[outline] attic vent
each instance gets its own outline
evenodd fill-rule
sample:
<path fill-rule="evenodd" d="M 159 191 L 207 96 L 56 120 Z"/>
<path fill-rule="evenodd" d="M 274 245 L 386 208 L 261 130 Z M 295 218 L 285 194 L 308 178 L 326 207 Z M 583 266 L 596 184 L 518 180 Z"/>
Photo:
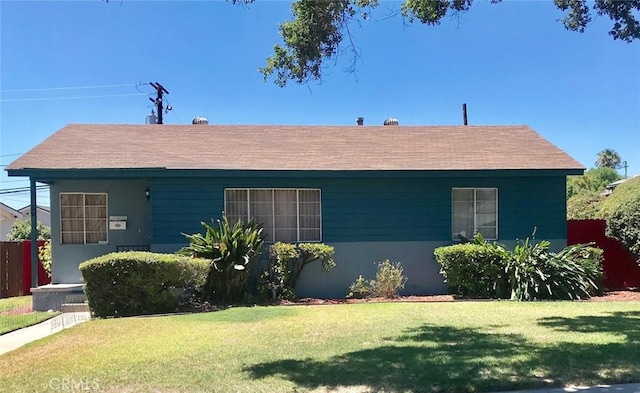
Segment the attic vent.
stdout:
<path fill-rule="evenodd" d="M 196 125 L 199 124 L 209 124 L 207 117 L 197 116 L 192 120 L 192 124 Z"/>
<path fill-rule="evenodd" d="M 398 120 L 394 118 L 390 117 L 386 119 L 385 118 L 383 125 L 386 126 L 398 126 L 399 124 Z"/>

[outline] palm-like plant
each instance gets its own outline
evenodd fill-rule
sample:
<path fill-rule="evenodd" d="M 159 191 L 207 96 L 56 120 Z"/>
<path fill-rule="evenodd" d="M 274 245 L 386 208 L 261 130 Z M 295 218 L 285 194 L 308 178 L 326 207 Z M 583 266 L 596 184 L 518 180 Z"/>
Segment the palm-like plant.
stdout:
<path fill-rule="evenodd" d="M 237 222 L 232 226 L 223 212 L 222 220 L 217 220 L 217 225 L 200 222 L 205 230 L 204 235 L 200 233 L 191 235 L 183 234 L 191 243 L 179 251 L 179 253 L 211 260 L 211 267 L 207 283 L 205 296 L 215 300 L 226 302 L 231 301 L 241 300 L 246 291 L 246 284 L 250 263 L 259 254 L 264 242 L 263 229 L 252 219 L 246 224 L 241 221 Z"/>
<path fill-rule="evenodd" d="M 619 155 L 615 150 L 606 148 L 608 149 L 604 149 L 598 153 L 596 163 L 595 161 L 595 166 L 599 168 L 606 167 L 610 168 L 615 169 L 619 168 L 621 163 L 621 159 Z"/>

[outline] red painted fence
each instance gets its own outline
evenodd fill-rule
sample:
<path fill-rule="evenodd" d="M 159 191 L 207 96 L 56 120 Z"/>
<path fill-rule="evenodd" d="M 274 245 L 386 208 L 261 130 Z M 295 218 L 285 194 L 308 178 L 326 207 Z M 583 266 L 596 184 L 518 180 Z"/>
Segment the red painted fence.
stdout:
<path fill-rule="evenodd" d="M 640 266 L 636 263 L 636 259 L 621 243 L 614 239 L 606 237 L 605 233 L 606 225 L 606 220 L 569 220 L 567 223 L 567 241 L 568 245 L 589 243 L 593 242 L 598 247 L 604 250 L 603 268 L 605 275 L 604 283 L 607 288 L 612 289 L 622 289 L 632 287 L 640 287 Z"/>
<path fill-rule="evenodd" d="M 22 242 L 0 242 L 0 298 L 26 295 L 30 294 L 31 282 L 31 241 L 24 241 Z M 50 283 L 50 280 L 39 260 L 38 265 L 38 286 Z M 38 247 L 44 245 L 44 241 L 38 241 Z"/>
<path fill-rule="evenodd" d="M 31 245 L 31 241 L 22 241 L 23 263 L 22 287 L 24 294 L 30 294 L 31 282 L 32 282 Z M 47 274 L 41 262 L 38 257 L 38 286 L 49 284 L 51 280 Z M 46 241 L 37 241 L 38 249 L 44 245 Z"/>

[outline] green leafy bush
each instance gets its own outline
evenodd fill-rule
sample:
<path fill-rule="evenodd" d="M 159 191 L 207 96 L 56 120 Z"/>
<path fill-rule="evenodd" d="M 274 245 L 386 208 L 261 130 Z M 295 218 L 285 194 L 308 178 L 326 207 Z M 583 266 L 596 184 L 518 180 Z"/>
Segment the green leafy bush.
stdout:
<path fill-rule="evenodd" d="M 325 271 L 333 269 L 336 265 L 333 258 L 334 254 L 334 248 L 330 246 L 320 243 L 307 243 L 293 244 L 278 242 L 269 247 L 269 260 L 267 268 L 261 275 L 259 284 L 261 294 L 274 300 L 279 299 L 290 299 L 295 297 L 295 287 L 302 271 L 309 264 L 316 261 L 320 262 Z"/>
<path fill-rule="evenodd" d="M 403 289 L 407 279 L 403 274 L 403 268 L 400 262 L 393 263 L 386 259 L 385 261 L 378 263 L 378 269 L 375 280 L 366 280 L 360 275 L 350 287 L 350 292 L 348 297 L 378 297 L 393 298 L 398 296 L 400 290 Z"/>
<path fill-rule="evenodd" d="M 39 247 L 38 253 L 38 257 L 45 271 L 50 278 L 51 276 L 52 270 L 51 245 L 51 240 L 45 242 L 44 246 Z"/>
<path fill-rule="evenodd" d="M 30 219 L 20 219 L 15 221 L 10 231 L 7 235 L 7 241 L 16 241 L 31 240 L 31 223 Z M 51 236 L 50 227 L 44 225 L 37 221 L 37 240 L 50 240 Z"/>
<path fill-rule="evenodd" d="M 132 251 L 128 252 L 112 253 L 85 261 L 79 267 L 85 282 L 85 292 L 91 309 L 96 317 L 125 316 L 171 312 L 175 311 L 180 301 L 186 300 L 201 290 L 205 284 L 209 270 L 210 261 L 171 254 L 162 254 Z"/>
<path fill-rule="evenodd" d="M 251 264 L 259 253 L 264 242 L 263 229 L 252 219 L 246 224 L 240 221 L 231 226 L 224 212 L 221 220 L 217 220 L 217 224 L 210 225 L 204 222 L 200 222 L 205 230 L 205 234 L 198 233 L 193 235 L 183 234 L 191 243 L 178 252 L 183 255 L 210 259 L 211 267 L 204 293 L 204 299 L 225 302 L 242 300 L 247 294 L 246 283 Z"/>
<path fill-rule="evenodd" d="M 501 245 L 485 241 L 480 234 L 476 234 L 473 242 L 437 248 L 434 253 L 436 261 L 440 264 L 442 274 L 454 293 L 465 297 L 482 298 L 504 298 L 509 297 L 508 282 L 505 270 L 508 257 L 508 253 Z"/>
<path fill-rule="evenodd" d="M 605 198 L 597 192 L 585 192 L 585 193 L 574 195 L 567 200 L 567 219 L 572 220 L 600 219 L 603 216 L 601 211 L 603 202 Z"/>
<path fill-rule="evenodd" d="M 632 253 L 636 256 L 638 264 L 640 264 L 640 176 L 629 180 L 617 187 L 613 193 L 606 199 L 603 209 L 607 218 L 607 226 L 606 233 L 607 235 L 620 241 Z"/>
<path fill-rule="evenodd" d="M 600 281 L 602 277 L 601 263 L 602 257 L 602 252 L 586 245 L 575 245 L 567 247 L 559 253 L 548 252 L 551 243 L 547 241 L 533 242 L 528 237 L 524 240 L 519 241 L 509 259 L 506 270 L 511 288 L 511 300 L 541 300 L 545 299 L 562 300 L 574 300 L 588 298 L 592 295 L 600 292 Z"/>

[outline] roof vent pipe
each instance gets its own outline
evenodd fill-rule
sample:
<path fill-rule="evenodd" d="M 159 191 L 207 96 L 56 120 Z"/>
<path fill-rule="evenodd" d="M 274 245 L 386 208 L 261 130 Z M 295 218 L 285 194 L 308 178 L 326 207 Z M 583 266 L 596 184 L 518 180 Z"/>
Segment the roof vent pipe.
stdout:
<path fill-rule="evenodd" d="M 364 117 L 358 117 L 356 121 L 357 121 L 357 125 L 359 126 L 363 126 L 364 122 Z"/>
<path fill-rule="evenodd" d="M 467 126 L 468 125 L 467 112 L 467 107 L 466 103 L 464 103 L 462 104 L 463 118 L 463 125 Z"/>

